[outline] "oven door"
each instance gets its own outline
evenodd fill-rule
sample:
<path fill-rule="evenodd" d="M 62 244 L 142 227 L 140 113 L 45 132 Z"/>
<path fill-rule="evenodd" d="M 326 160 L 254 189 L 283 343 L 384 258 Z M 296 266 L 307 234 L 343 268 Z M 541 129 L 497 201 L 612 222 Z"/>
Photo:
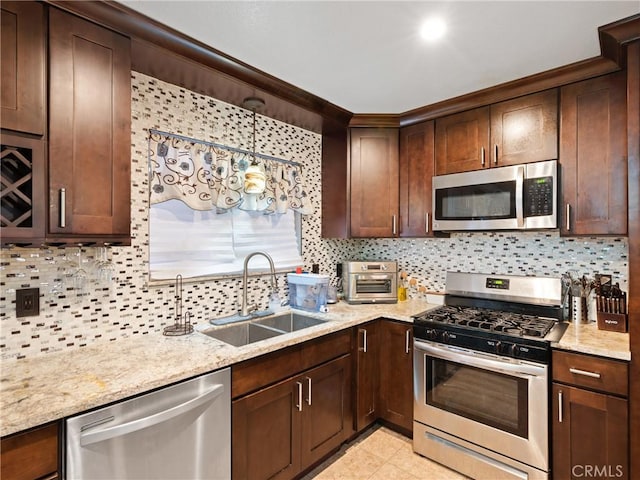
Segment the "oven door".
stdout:
<path fill-rule="evenodd" d="M 449 438 L 458 438 L 469 444 L 480 446 L 483 450 L 492 451 L 546 472 L 549 468 L 548 437 L 548 366 L 415 339 L 414 359 L 414 421 L 448 434 Z"/>
<path fill-rule="evenodd" d="M 397 273 L 366 273 L 350 274 L 346 295 L 347 299 L 350 303 L 393 303 L 397 302 Z"/>

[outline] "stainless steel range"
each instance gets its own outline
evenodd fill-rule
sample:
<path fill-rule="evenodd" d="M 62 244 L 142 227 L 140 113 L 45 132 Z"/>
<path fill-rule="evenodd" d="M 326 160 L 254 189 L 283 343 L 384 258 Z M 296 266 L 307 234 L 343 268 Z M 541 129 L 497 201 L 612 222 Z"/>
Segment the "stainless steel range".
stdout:
<path fill-rule="evenodd" d="M 549 386 L 550 342 L 559 339 L 567 326 L 562 320 L 561 283 L 560 278 L 473 274 L 448 272 L 446 280 L 445 306 L 414 316 L 414 451 L 474 478 L 500 479 L 548 479 L 550 470 L 549 453 Z"/>

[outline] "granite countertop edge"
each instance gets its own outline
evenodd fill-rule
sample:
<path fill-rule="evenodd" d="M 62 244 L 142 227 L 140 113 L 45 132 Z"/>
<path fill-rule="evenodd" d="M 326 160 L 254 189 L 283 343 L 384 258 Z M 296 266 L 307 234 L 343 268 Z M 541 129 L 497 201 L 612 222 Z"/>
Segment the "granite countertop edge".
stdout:
<path fill-rule="evenodd" d="M 412 316 L 439 305 L 414 299 L 395 304 L 350 305 L 344 302 L 329 306 L 329 313 L 308 313 L 328 321 L 323 324 L 242 347 L 233 347 L 197 332 L 183 337 L 166 337 L 158 332 L 85 347 L 69 352 L 57 352 L 29 359 L 3 361 L 0 379 L 0 436 L 5 436 L 103 406 L 200 375 L 231 366 L 240 362 L 309 340 L 381 318 L 412 323 Z M 552 348 L 597 355 L 620 360 L 630 360 L 628 334 L 601 331 L 591 324 L 570 324 L 559 342 L 552 344 Z"/>

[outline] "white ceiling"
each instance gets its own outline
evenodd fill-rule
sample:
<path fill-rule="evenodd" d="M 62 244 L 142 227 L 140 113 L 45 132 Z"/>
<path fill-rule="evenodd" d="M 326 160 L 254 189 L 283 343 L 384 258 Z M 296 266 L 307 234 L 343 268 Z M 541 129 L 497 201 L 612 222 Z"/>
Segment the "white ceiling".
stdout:
<path fill-rule="evenodd" d="M 460 95 L 600 55 L 597 27 L 640 12 L 640 1 L 439 1 L 181 1 L 119 0 L 123 4 L 256 68 L 354 113 L 400 113 Z M 438 44 L 426 44 L 419 36 L 420 23 L 425 17 L 438 14 L 448 23 L 447 36 Z"/>

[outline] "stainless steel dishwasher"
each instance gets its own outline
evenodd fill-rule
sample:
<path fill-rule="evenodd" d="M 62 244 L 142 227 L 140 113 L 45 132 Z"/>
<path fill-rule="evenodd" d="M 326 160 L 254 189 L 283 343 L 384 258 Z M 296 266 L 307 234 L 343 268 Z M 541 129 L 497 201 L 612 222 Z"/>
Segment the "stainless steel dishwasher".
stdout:
<path fill-rule="evenodd" d="M 215 479 L 228 480 L 231 476 L 231 433 L 230 368 L 208 374 L 88 413 L 66 419 L 66 451 L 65 474 L 67 479 L 181 479 Z"/>

